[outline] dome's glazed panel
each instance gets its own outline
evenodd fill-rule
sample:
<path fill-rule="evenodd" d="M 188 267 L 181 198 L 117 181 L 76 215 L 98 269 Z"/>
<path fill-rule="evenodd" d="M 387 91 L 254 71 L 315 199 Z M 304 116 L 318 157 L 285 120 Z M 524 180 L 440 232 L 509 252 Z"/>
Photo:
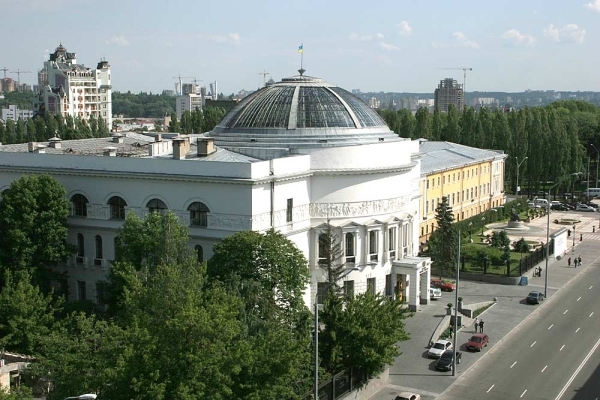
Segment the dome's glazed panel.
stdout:
<path fill-rule="evenodd" d="M 337 87 L 331 87 L 330 89 L 340 96 L 349 106 L 360 121 L 361 126 L 366 126 L 370 127 L 379 126 L 386 126 L 386 124 L 376 111 L 372 109 L 356 96 L 341 88 Z"/>
<path fill-rule="evenodd" d="M 297 117 L 297 128 L 316 128 L 339 127 L 351 128 L 355 126 L 349 113 L 344 105 L 328 88 L 322 87 L 300 86 L 299 91 Z"/>
<path fill-rule="evenodd" d="M 263 92 L 255 97 L 244 109 L 235 122 L 235 127 L 252 128 L 259 128 L 263 127 L 270 128 L 284 128 L 288 126 L 290 111 L 295 88 L 289 87 L 269 87 Z"/>

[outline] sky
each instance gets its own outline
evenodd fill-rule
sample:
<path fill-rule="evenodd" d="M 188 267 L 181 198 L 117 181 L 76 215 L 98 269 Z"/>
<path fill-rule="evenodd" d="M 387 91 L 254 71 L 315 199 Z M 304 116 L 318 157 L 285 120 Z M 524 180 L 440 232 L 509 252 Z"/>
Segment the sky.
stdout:
<path fill-rule="evenodd" d="M 202 84 L 217 81 L 219 92 L 228 94 L 262 87 L 264 70 L 276 81 L 298 74 L 300 66 L 299 46 L 303 45 L 303 63 L 306 73 L 349 90 L 358 89 L 364 92 L 433 92 L 440 80 L 448 77 L 463 82 L 463 67 L 473 69 L 467 72 L 466 90 L 518 92 L 530 90 L 600 91 L 600 0 L 453 0 L 320 0 L 165 0 L 0 0 L 3 17 L 0 32 L 5 44 L 0 67 L 34 72 L 21 75 L 21 83 L 37 83 L 37 71 L 60 43 L 77 55 L 77 62 L 93 68 L 103 58 L 110 62 L 113 90 L 160 93 L 164 89 L 173 89 L 177 76 L 188 77 L 182 81 L 203 80 Z M 6 75 L 17 79 L 17 75 L 10 72 Z"/>

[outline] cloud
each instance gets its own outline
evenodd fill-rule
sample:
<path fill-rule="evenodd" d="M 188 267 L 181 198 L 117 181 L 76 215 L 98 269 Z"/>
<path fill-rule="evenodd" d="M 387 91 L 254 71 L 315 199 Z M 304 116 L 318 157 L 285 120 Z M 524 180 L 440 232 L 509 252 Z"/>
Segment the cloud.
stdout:
<path fill-rule="evenodd" d="M 548 28 L 543 31 L 544 35 L 548 37 L 557 42 L 563 41 L 580 43 L 584 42 L 585 35 L 586 33 L 585 29 L 580 28 L 575 24 L 568 24 L 560 28 L 551 24 L 550 24 Z"/>
<path fill-rule="evenodd" d="M 432 42 L 432 47 L 437 49 L 438 48 L 446 48 L 450 47 L 450 45 L 446 43 L 438 42 Z"/>
<path fill-rule="evenodd" d="M 241 41 L 241 36 L 237 33 L 228 33 L 230 34 L 222 35 L 212 35 L 204 36 L 204 38 L 210 41 L 217 43 L 224 43 L 236 45 L 239 45 Z"/>
<path fill-rule="evenodd" d="M 384 35 L 380 33 L 377 33 L 373 35 L 369 34 L 363 35 L 359 35 L 355 33 L 351 33 L 349 36 L 349 39 L 355 41 L 360 41 L 367 42 L 375 40 L 382 40 L 384 37 Z"/>
<path fill-rule="evenodd" d="M 126 47 L 124 46 L 129 46 L 130 42 L 123 36 L 116 36 L 111 38 L 106 41 L 106 44 L 119 46 Z"/>
<path fill-rule="evenodd" d="M 379 47 L 384 50 L 389 51 L 399 51 L 400 49 L 392 44 L 386 43 L 382 41 L 382 42 L 379 43 Z"/>
<path fill-rule="evenodd" d="M 480 45 L 476 42 L 469 40 L 463 32 L 457 31 L 452 34 L 452 38 L 454 39 L 454 44 L 457 46 L 462 47 L 466 47 L 475 49 L 479 49 Z"/>
<path fill-rule="evenodd" d="M 500 37 L 506 40 L 512 41 L 514 45 L 521 46 L 533 46 L 536 42 L 536 38 L 531 35 L 523 34 L 515 29 L 510 29 L 502 34 Z"/>
<path fill-rule="evenodd" d="M 400 36 L 408 36 L 412 35 L 412 29 L 408 23 L 408 22 L 404 20 L 400 22 L 399 27 L 399 32 Z"/>
<path fill-rule="evenodd" d="M 600 0 L 595 0 L 592 2 L 587 3 L 583 6 L 586 8 L 595 12 L 600 12 Z"/>

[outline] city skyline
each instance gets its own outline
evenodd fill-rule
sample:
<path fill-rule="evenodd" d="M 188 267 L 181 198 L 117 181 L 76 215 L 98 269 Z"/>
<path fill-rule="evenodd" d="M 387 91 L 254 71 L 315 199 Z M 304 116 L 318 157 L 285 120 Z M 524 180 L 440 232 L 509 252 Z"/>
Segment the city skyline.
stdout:
<path fill-rule="evenodd" d="M 21 75 L 21 83 L 35 84 L 44 59 L 61 43 L 71 52 L 76 52 L 79 61 L 92 69 L 103 57 L 111 64 L 113 89 L 118 91 L 155 92 L 173 88 L 178 75 L 203 80 L 202 84 L 219 81 L 219 91 L 226 94 L 259 88 L 264 81 L 260 71 L 267 71 L 274 80 L 297 74 L 300 64 L 298 46 L 303 45 L 304 67 L 308 74 L 343 87 L 370 92 L 386 91 L 432 93 L 440 79 L 452 78 L 463 84 L 463 71 L 455 68 L 468 67 L 466 91 L 493 91 L 514 92 L 543 89 L 570 91 L 600 91 L 600 81 L 594 69 L 600 58 L 593 45 L 600 32 L 600 0 L 578 0 L 571 2 L 544 2 L 537 0 L 524 3 L 511 0 L 499 3 L 461 2 L 460 6 L 439 1 L 417 3 L 385 1 L 365 7 L 357 1 L 320 3 L 313 1 L 280 3 L 267 1 L 196 4 L 175 0 L 167 4 L 149 1 L 141 7 L 133 2 L 109 0 L 100 4 L 86 0 L 26 0 L 15 2 L 0 0 L 0 8 L 14 18 L 6 18 L 2 30 L 7 36 L 18 38 L 15 46 L 10 46 L 0 67 L 33 72 Z M 11 72 L 6 75 L 16 80 Z"/>

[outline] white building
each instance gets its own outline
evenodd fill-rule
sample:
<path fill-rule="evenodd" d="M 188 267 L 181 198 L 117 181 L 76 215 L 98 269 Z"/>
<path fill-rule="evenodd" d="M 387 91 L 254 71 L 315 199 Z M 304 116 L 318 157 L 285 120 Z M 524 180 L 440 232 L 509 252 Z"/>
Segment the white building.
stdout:
<path fill-rule="evenodd" d="M 70 53 L 60 44 L 44 64 L 43 70 L 38 73 L 38 78 L 41 92 L 34 105 L 34 109 L 41 113 L 49 112 L 53 114 L 61 114 L 65 116 L 79 117 L 86 120 L 93 115 L 97 118 L 103 118 L 109 127 L 112 125 L 112 110 L 110 66 L 106 60 L 98 62 L 96 69 L 90 69 L 81 64 L 77 64 L 75 53 Z"/>
<path fill-rule="evenodd" d="M 187 93 L 189 94 L 180 95 L 176 97 L 176 114 L 179 121 L 180 121 L 183 114 L 186 111 L 192 112 L 197 108 L 202 111 L 203 100 L 201 94 Z"/>
<path fill-rule="evenodd" d="M 18 109 L 18 105 L 9 105 L 8 108 L 2 108 L 2 121 L 6 121 L 9 119 L 16 121 L 20 119 L 27 121 L 28 119 L 33 117 L 33 110 L 24 110 Z"/>
<path fill-rule="evenodd" d="M 213 245 L 224 237 L 243 230 L 266 231 L 272 227 L 286 235 L 307 256 L 312 281 L 305 293 L 305 301 L 310 307 L 325 288 L 326 273 L 319 265 L 319 238 L 329 221 L 343 244 L 347 268 L 356 267 L 342 282 L 346 290 L 360 293 L 368 290 L 405 298 L 414 311 L 429 300 L 430 259 L 418 257 L 419 185 L 420 173 L 419 142 L 401 138 L 389 130 L 379 115 L 351 93 L 313 77 L 295 76 L 246 96 L 209 134 L 153 138 L 138 134 L 61 142 L 55 138 L 43 147 L 25 144 L 0 146 L 0 193 L 23 174 L 48 171 L 65 186 L 72 205 L 68 241 L 77 246 L 77 252 L 64 267 L 70 275 L 70 297 L 95 300 L 97 282 L 104 279 L 114 254 L 114 238 L 127 213 L 145 214 L 166 209 L 171 210 L 190 228 L 191 242 L 201 260 L 211 258 Z"/>

